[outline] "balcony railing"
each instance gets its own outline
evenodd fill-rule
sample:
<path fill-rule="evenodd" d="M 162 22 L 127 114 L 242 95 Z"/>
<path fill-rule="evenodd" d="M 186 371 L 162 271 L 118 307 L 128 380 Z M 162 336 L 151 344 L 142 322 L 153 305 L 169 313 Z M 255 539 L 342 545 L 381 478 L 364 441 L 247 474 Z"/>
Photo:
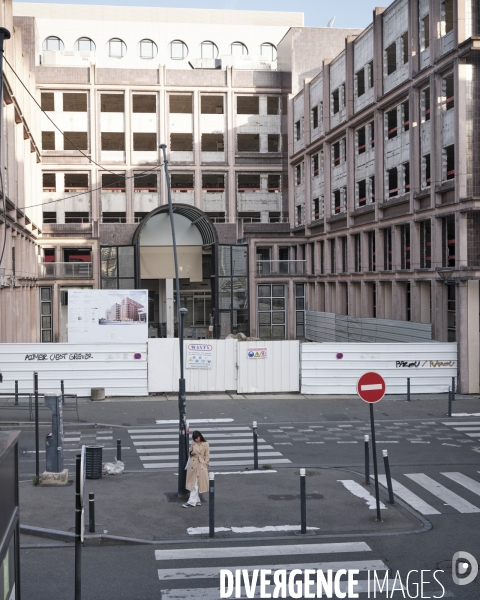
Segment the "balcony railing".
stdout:
<path fill-rule="evenodd" d="M 272 275 L 304 275 L 306 272 L 306 260 L 257 260 L 257 275 L 269 276 Z"/>
<path fill-rule="evenodd" d="M 93 277 L 93 264 L 90 262 L 52 262 L 48 263 L 39 263 L 39 278 L 44 279 L 84 279 Z"/>

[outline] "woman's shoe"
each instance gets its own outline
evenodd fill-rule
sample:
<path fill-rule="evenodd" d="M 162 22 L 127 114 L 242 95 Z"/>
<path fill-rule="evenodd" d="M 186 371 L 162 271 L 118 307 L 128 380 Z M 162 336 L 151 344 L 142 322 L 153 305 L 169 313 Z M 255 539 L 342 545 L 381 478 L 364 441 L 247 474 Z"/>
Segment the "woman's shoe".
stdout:
<path fill-rule="evenodd" d="M 197 502 L 196 506 L 201 506 L 201 502 Z"/>
<path fill-rule="evenodd" d="M 182 506 L 186 508 L 190 507 L 194 507 L 196 505 L 192 504 L 186 503 L 182 505 Z"/>

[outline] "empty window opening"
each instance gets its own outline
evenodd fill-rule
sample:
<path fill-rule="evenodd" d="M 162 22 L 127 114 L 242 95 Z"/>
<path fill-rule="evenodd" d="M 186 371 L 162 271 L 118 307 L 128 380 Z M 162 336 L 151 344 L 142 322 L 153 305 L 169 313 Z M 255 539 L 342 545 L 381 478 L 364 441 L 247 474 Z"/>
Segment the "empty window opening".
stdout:
<path fill-rule="evenodd" d="M 449 33 L 449 32 L 453 30 L 453 4 L 454 4 L 453 0 L 444 0 L 441 4 L 441 12 L 443 29 L 442 34 L 445 35 Z"/>
<path fill-rule="evenodd" d="M 431 186 L 431 164 L 430 153 L 422 157 L 422 187 L 425 188 Z"/>
<path fill-rule="evenodd" d="M 411 294 L 411 283 L 407 282 L 405 287 L 406 299 L 406 321 L 411 321 L 411 299 L 412 301 Z"/>
<path fill-rule="evenodd" d="M 455 247 L 456 243 L 455 228 L 455 219 L 454 215 L 450 215 L 442 219 L 442 259 L 443 267 L 455 267 L 455 257 L 456 251 Z M 455 286 L 447 286 L 451 288 Z"/>
<path fill-rule="evenodd" d="M 55 132 L 51 131 L 52 132 L 48 131 L 49 132 L 42 132 L 42 149 L 45 150 L 55 150 Z"/>
<path fill-rule="evenodd" d="M 318 198 L 314 198 L 313 201 L 313 216 L 314 220 L 319 220 L 321 216 L 320 213 L 320 199 Z"/>
<path fill-rule="evenodd" d="M 360 206 L 362 206 L 366 205 L 367 201 L 367 189 L 366 180 L 360 180 L 362 181 L 357 182 L 358 204 Z"/>
<path fill-rule="evenodd" d="M 63 248 L 63 258 L 64 262 L 91 262 L 91 248 Z"/>
<path fill-rule="evenodd" d="M 268 96 L 267 99 L 267 114 L 270 115 L 279 115 L 280 113 L 280 98 L 277 96 Z"/>
<path fill-rule="evenodd" d="M 184 114 L 193 114 L 193 98 L 191 94 L 186 95 L 169 95 L 169 112 L 173 114 L 181 113 Z"/>
<path fill-rule="evenodd" d="M 186 173 L 171 173 L 171 190 L 174 192 L 191 192 L 194 188 L 194 174 L 192 173 L 184 174 Z"/>
<path fill-rule="evenodd" d="M 396 71 L 396 44 L 395 42 L 389 46 L 385 51 L 386 62 L 387 76 L 390 75 Z"/>
<path fill-rule="evenodd" d="M 368 69 L 368 77 L 369 87 L 370 89 L 374 87 L 374 76 L 373 61 L 372 61 L 367 64 L 366 69 Z"/>
<path fill-rule="evenodd" d="M 101 112 L 117 112 L 124 113 L 124 94 L 101 94 Z"/>
<path fill-rule="evenodd" d="M 42 48 L 43 50 L 52 51 L 59 51 L 64 50 L 64 45 L 63 41 L 59 38 L 55 36 L 50 36 L 44 40 Z"/>
<path fill-rule="evenodd" d="M 330 257 L 331 261 L 330 268 L 331 273 L 334 274 L 336 273 L 336 240 L 331 238 L 330 243 Z"/>
<path fill-rule="evenodd" d="M 277 50 L 275 46 L 273 44 L 269 43 L 263 43 L 260 48 L 261 52 L 261 56 L 265 59 L 274 62 L 277 58 Z"/>
<path fill-rule="evenodd" d="M 280 135 L 278 134 L 268 134 L 268 152 L 274 152 L 276 153 L 280 151 Z"/>
<path fill-rule="evenodd" d="M 343 236 L 341 239 L 342 249 L 342 273 L 347 273 L 348 267 L 348 240 L 347 236 Z"/>
<path fill-rule="evenodd" d="M 202 190 L 208 193 L 217 193 L 224 192 L 225 188 L 225 176 L 222 174 L 207 174 L 203 173 L 202 176 Z"/>
<path fill-rule="evenodd" d="M 134 221 L 135 223 L 139 223 L 143 221 L 143 219 L 149 214 L 145 212 L 135 212 L 134 215 Z"/>
<path fill-rule="evenodd" d="M 56 177 L 55 173 L 43 173 L 42 175 L 43 191 L 54 192 L 56 191 Z"/>
<path fill-rule="evenodd" d="M 64 150 L 88 150 L 88 137 L 87 132 L 71 132 L 65 131 L 63 139 L 64 141 Z"/>
<path fill-rule="evenodd" d="M 269 174 L 267 179 L 268 191 L 271 192 L 279 192 L 281 189 L 281 176 L 278 174 Z"/>
<path fill-rule="evenodd" d="M 42 110 L 47 111 L 53 111 L 55 110 L 54 101 L 54 93 L 52 92 L 42 92 L 41 95 L 41 106 Z"/>
<path fill-rule="evenodd" d="M 410 235 L 410 224 L 405 224 L 407 225 L 402 225 L 400 229 L 401 233 L 401 270 L 410 270 L 411 264 L 411 258 Z"/>
<path fill-rule="evenodd" d="M 338 189 L 333 191 L 333 204 L 334 212 L 335 214 L 339 214 L 341 212 L 342 208 L 342 194 L 340 189 Z"/>
<path fill-rule="evenodd" d="M 237 134 L 237 148 L 238 152 L 260 152 L 260 134 Z"/>
<path fill-rule="evenodd" d="M 193 134 L 185 133 L 175 133 L 170 135 L 170 151 L 193 152 Z"/>
<path fill-rule="evenodd" d="M 334 166 L 336 166 L 340 164 L 340 142 L 341 141 L 337 142 L 332 145 L 333 151 L 333 160 Z"/>
<path fill-rule="evenodd" d="M 411 163 L 407 162 L 403 164 L 404 191 L 409 193 L 410 189 L 410 164 Z"/>
<path fill-rule="evenodd" d="M 87 112 L 87 93 L 63 93 L 63 112 Z"/>
<path fill-rule="evenodd" d="M 375 176 L 371 176 L 370 178 L 369 176 L 370 194 L 371 202 L 374 203 L 375 203 Z"/>
<path fill-rule="evenodd" d="M 318 113 L 318 106 L 315 106 L 312 110 L 312 127 L 313 129 L 317 129 L 319 124 Z"/>
<path fill-rule="evenodd" d="M 392 251 L 392 228 L 387 228 L 383 230 L 384 246 L 384 269 L 390 272 L 393 268 Z"/>
<path fill-rule="evenodd" d="M 295 132 L 295 140 L 297 141 L 301 139 L 301 122 L 300 120 L 296 122 L 294 126 Z"/>
<path fill-rule="evenodd" d="M 88 212 L 65 212 L 65 222 L 66 224 L 73 223 L 89 223 L 90 221 L 90 216 Z"/>
<path fill-rule="evenodd" d="M 43 212 L 43 223 L 57 223 L 56 212 Z M 54 255 L 54 249 L 50 249 L 48 250 L 53 250 L 52 259 L 47 261 L 47 260 L 44 260 L 44 262 L 55 262 Z M 45 259 L 47 258 L 47 255 L 45 255 Z"/>
<path fill-rule="evenodd" d="M 213 42 L 209 41 L 205 41 L 201 43 L 201 59 L 213 59 L 217 58 L 218 54 L 218 48 Z"/>
<path fill-rule="evenodd" d="M 155 173 L 147 174 L 134 173 L 134 192 L 150 192 L 154 193 L 158 191 L 158 187 L 157 176 Z"/>
<path fill-rule="evenodd" d="M 401 38 L 402 42 L 402 56 L 403 64 L 407 64 L 409 57 L 408 36 L 408 32 L 407 32 L 403 34 Z"/>
<path fill-rule="evenodd" d="M 106 151 L 125 151 L 125 134 L 122 132 L 101 132 L 101 150 Z"/>
<path fill-rule="evenodd" d="M 126 212 L 102 212 L 102 222 L 106 224 L 118 224 L 116 223 L 125 224 L 127 221 L 126 216 Z"/>
<path fill-rule="evenodd" d="M 314 176 L 317 176 L 319 173 L 319 155 L 318 153 L 312 156 L 312 171 Z"/>
<path fill-rule="evenodd" d="M 456 342 L 456 285 L 448 285 L 447 288 L 447 342 Z"/>
<path fill-rule="evenodd" d="M 332 92 L 332 110 L 334 115 L 338 113 L 340 110 L 340 91 L 338 87 L 337 89 Z"/>
<path fill-rule="evenodd" d="M 361 247 L 361 234 L 355 234 L 354 237 L 354 253 L 355 257 L 354 263 L 355 261 L 354 267 L 356 273 L 361 272 L 362 266 L 362 261 L 361 254 L 362 256 Z"/>
<path fill-rule="evenodd" d="M 444 77 L 442 82 L 445 110 L 449 110 L 454 108 L 454 77 L 453 73 L 452 73 Z"/>
<path fill-rule="evenodd" d="M 358 154 L 363 154 L 366 150 L 366 127 L 362 127 L 357 130 L 357 144 Z"/>
<path fill-rule="evenodd" d="M 300 164 L 295 167 L 295 182 L 297 186 L 301 184 L 302 182 L 302 165 Z"/>
<path fill-rule="evenodd" d="M 387 171 L 388 189 L 387 188 L 388 197 L 391 198 L 396 196 L 399 194 L 398 181 L 398 171 L 396 167 Z"/>
<path fill-rule="evenodd" d="M 156 114 L 156 97 L 153 95 L 137 94 L 133 94 L 132 99 L 132 112 L 135 113 Z"/>
<path fill-rule="evenodd" d="M 88 173 L 65 173 L 65 192 L 77 192 L 84 191 L 89 189 L 89 178 Z"/>
<path fill-rule="evenodd" d="M 424 50 L 430 47 L 430 18 L 429 13 L 421 19 L 420 30 L 420 48 L 422 52 Z"/>
<path fill-rule="evenodd" d="M 224 96 L 219 96 L 201 95 L 201 114 L 224 114 Z"/>
<path fill-rule="evenodd" d="M 259 96 L 237 96 L 237 114 L 259 115 Z"/>
<path fill-rule="evenodd" d="M 260 190 L 260 174 L 239 174 L 237 179 L 238 185 L 238 192 L 249 191 L 255 191 Z"/>
<path fill-rule="evenodd" d="M 398 128 L 397 107 L 387 112 L 387 135 L 388 139 L 392 139 L 397 136 L 398 132 Z"/>
<path fill-rule="evenodd" d="M 368 251 L 369 271 L 372 272 L 376 271 L 376 259 L 375 236 L 375 232 L 371 231 L 372 232 L 368 232 Z"/>
<path fill-rule="evenodd" d="M 237 56 L 248 55 L 248 49 L 245 44 L 244 44 L 240 42 L 233 42 L 231 45 L 231 54 Z"/>
<path fill-rule="evenodd" d="M 410 126 L 409 111 L 409 102 L 407 99 L 407 101 L 401 104 L 402 117 L 403 127 L 403 131 L 405 132 L 409 131 Z"/>
<path fill-rule="evenodd" d="M 157 144 L 156 133 L 133 133 L 133 151 L 144 151 L 155 152 L 157 149 Z"/>
<path fill-rule="evenodd" d="M 297 215 L 297 225 L 301 225 L 302 223 L 302 208 L 300 205 L 296 207 Z"/>
<path fill-rule="evenodd" d="M 138 54 L 141 59 L 153 59 L 157 55 L 158 51 L 157 45 L 153 41 L 149 39 L 144 39 L 139 42 L 138 47 Z"/>
<path fill-rule="evenodd" d="M 365 69 L 361 69 L 361 70 L 357 72 L 356 76 L 357 88 L 357 97 L 362 97 L 365 93 Z"/>
<path fill-rule="evenodd" d="M 120 192 L 125 192 L 125 176 L 121 174 L 102 174 L 102 191 L 113 192 L 113 191 Z"/>
<path fill-rule="evenodd" d="M 224 138 L 223 134 L 202 134 L 201 139 L 201 152 L 224 152 Z"/>
<path fill-rule="evenodd" d="M 420 222 L 420 268 L 431 268 L 432 249 L 431 236 L 431 220 Z"/>
<path fill-rule="evenodd" d="M 421 95 L 421 103 L 422 123 L 430 120 L 431 113 L 430 102 L 430 87 L 427 87 L 422 90 Z"/>
<path fill-rule="evenodd" d="M 451 145 L 443 149 L 444 173 L 445 173 L 444 180 L 451 180 L 455 178 L 455 145 Z"/>
<path fill-rule="evenodd" d="M 186 58 L 188 54 L 188 47 L 183 41 L 179 40 L 175 40 L 170 43 L 170 58 L 173 60 L 182 60 Z"/>
<path fill-rule="evenodd" d="M 374 123 L 373 121 L 369 124 L 370 140 L 370 148 L 374 148 L 375 144 L 375 132 Z"/>
<path fill-rule="evenodd" d="M 117 58 L 119 59 L 124 57 L 127 50 L 126 45 L 121 39 L 115 38 L 111 38 L 107 44 L 107 50 L 109 57 L 113 58 Z"/>

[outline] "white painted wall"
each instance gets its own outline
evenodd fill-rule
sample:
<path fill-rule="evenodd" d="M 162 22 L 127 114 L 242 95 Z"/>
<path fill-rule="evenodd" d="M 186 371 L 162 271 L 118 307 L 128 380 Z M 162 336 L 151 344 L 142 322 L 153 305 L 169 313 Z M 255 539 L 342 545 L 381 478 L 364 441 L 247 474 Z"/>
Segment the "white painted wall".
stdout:
<path fill-rule="evenodd" d="M 325 343 L 302 343 L 301 354 L 301 393 L 306 394 L 339 395 L 343 394 L 355 396 L 357 381 L 363 373 L 371 371 L 377 372 L 385 378 L 387 387 L 386 394 L 407 394 L 407 378 L 411 377 L 411 393 L 440 393 L 447 392 L 453 377 L 457 377 L 457 343 L 393 344 L 361 344 L 340 342 L 335 344 Z M 337 353 L 343 353 L 343 359 L 336 359 Z"/>

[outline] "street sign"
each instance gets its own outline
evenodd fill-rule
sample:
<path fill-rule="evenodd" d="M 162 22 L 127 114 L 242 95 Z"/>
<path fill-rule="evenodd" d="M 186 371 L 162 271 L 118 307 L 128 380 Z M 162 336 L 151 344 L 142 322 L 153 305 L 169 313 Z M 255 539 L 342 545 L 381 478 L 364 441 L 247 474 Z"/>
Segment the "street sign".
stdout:
<path fill-rule="evenodd" d="M 361 376 L 357 383 L 357 393 L 361 399 L 368 403 L 375 403 L 381 400 L 384 396 L 386 392 L 386 384 L 384 379 L 380 374 L 373 372 L 367 372 Z"/>

